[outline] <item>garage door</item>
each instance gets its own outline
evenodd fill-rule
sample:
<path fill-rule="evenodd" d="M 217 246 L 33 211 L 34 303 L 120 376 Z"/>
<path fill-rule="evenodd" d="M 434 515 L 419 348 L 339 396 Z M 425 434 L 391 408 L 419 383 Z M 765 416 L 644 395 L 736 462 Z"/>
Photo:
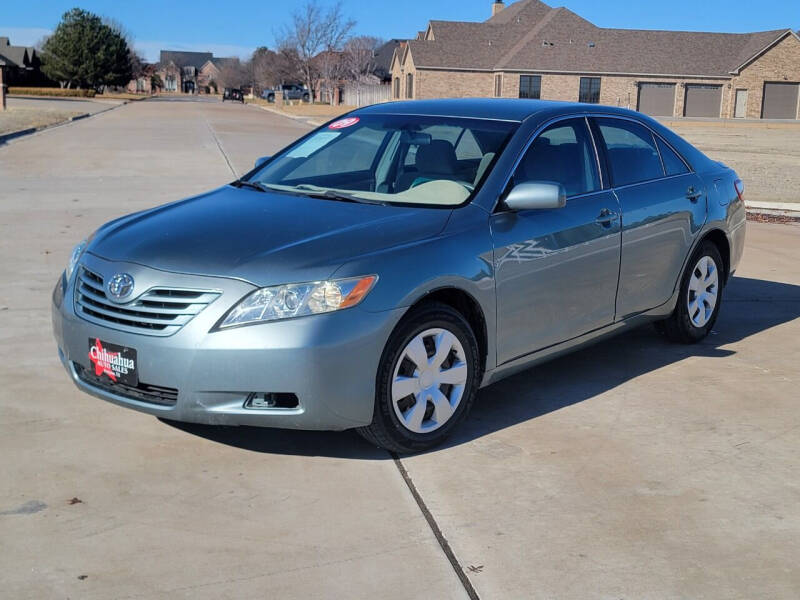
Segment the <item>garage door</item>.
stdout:
<path fill-rule="evenodd" d="M 796 83 L 764 83 L 764 97 L 762 111 L 762 118 L 777 119 L 796 119 L 798 107 L 798 93 L 800 90 L 800 84 Z"/>
<path fill-rule="evenodd" d="M 653 116 L 674 116 L 675 92 L 675 84 L 665 83 L 639 83 L 639 89 L 638 110 L 643 113 Z"/>
<path fill-rule="evenodd" d="M 684 116 L 689 117 L 720 117 L 722 86 L 688 84 L 686 90 Z"/>

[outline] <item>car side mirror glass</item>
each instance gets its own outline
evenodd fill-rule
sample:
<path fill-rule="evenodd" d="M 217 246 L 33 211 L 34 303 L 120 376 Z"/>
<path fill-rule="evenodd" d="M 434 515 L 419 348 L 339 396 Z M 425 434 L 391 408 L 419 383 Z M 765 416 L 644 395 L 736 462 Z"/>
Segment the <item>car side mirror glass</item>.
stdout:
<path fill-rule="evenodd" d="M 563 208 L 566 204 L 567 198 L 564 186 L 554 182 L 536 182 L 519 183 L 509 193 L 504 202 L 506 207 L 513 211 Z"/>
<path fill-rule="evenodd" d="M 271 156 L 264 156 L 257 158 L 255 162 L 255 168 L 259 167 L 269 160 L 270 160 Z"/>

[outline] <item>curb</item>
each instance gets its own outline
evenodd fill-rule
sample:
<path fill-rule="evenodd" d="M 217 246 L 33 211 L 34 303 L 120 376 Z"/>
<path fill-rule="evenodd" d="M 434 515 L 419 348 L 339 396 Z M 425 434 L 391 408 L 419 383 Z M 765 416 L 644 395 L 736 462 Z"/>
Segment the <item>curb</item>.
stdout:
<path fill-rule="evenodd" d="M 792 213 L 795 212 L 800 213 L 800 202 L 769 202 L 757 201 L 747 202 L 746 200 L 745 204 L 747 211 L 772 211 Z"/>
<path fill-rule="evenodd" d="M 35 134 L 66 125 L 111 111 L 128 104 L 128 101 L 122 101 L 121 103 L 93 113 L 85 113 L 74 116 L 59 122 L 48 125 L 35 128 L 30 128 L 21 130 L 7 134 L 0 135 L 0 146 L 4 145 L 9 142 L 23 137 Z"/>

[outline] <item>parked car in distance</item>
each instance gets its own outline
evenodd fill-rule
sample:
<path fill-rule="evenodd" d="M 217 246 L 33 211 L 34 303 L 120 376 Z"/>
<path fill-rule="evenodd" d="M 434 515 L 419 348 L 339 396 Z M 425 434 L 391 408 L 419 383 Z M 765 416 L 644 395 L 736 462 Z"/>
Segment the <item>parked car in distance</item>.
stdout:
<path fill-rule="evenodd" d="M 244 95 L 242 90 L 237 88 L 225 88 L 223 92 L 222 101 L 225 102 L 226 100 L 233 101 L 238 101 L 244 104 Z"/>
<path fill-rule="evenodd" d="M 285 100 L 301 100 L 304 102 L 310 102 L 310 93 L 308 89 L 302 86 L 293 84 L 285 84 L 274 89 L 267 89 L 262 92 L 262 98 L 270 102 L 275 102 L 276 93 L 281 94 Z"/>
<path fill-rule="evenodd" d="M 117 404 L 174 421 L 303 429 L 357 429 L 367 440 L 395 452 L 423 451 L 440 443 L 466 418 L 480 388 L 536 364 L 639 325 L 653 322 L 669 341 L 692 343 L 706 338 L 717 320 L 725 288 L 742 256 L 745 233 L 744 186 L 733 170 L 711 159 L 655 120 L 628 110 L 603 106 L 524 100 L 464 99 L 388 103 L 356 110 L 309 133 L 235 181 L 211 192 L 111 221 L 76 246 L 53 292 L 52 319 L 59 357 L 80 390 Z"/>

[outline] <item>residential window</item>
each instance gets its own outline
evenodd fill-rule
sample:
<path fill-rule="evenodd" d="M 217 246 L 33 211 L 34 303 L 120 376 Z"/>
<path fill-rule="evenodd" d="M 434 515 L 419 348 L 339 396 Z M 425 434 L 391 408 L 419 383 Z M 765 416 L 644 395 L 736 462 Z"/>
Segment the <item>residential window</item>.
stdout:
<path fill-rule="evenodd" d="M 399 77 L 395 77 L 393 83 L 393 96 L 396 100 L 400 98 L 400 79 Z"/>
<path fill-rule="evenodd" d="M 600 102 L 601 78 L 587 77 L 580 78 L 579 98 L 579 102 L 596 104 Z"/>
<path fill-rule="evenodd" d="M 522 75 L 520 78 L 519 98 L 528 99 L 540 99 L 541 95 L 541 76 L 536 76 Z"/>
<path fill-rule="evenodd" d="M 406 77 L 406 99 L 414 99 L 414 88 L 413 90 L 414 82 L 414 78 L 413 74 L 409 73 Z"/>
<path fill-rule="evenodd" d="M 496 74 L 494 81 L 494 97 L 502 97 L 502 74 Z"/>

